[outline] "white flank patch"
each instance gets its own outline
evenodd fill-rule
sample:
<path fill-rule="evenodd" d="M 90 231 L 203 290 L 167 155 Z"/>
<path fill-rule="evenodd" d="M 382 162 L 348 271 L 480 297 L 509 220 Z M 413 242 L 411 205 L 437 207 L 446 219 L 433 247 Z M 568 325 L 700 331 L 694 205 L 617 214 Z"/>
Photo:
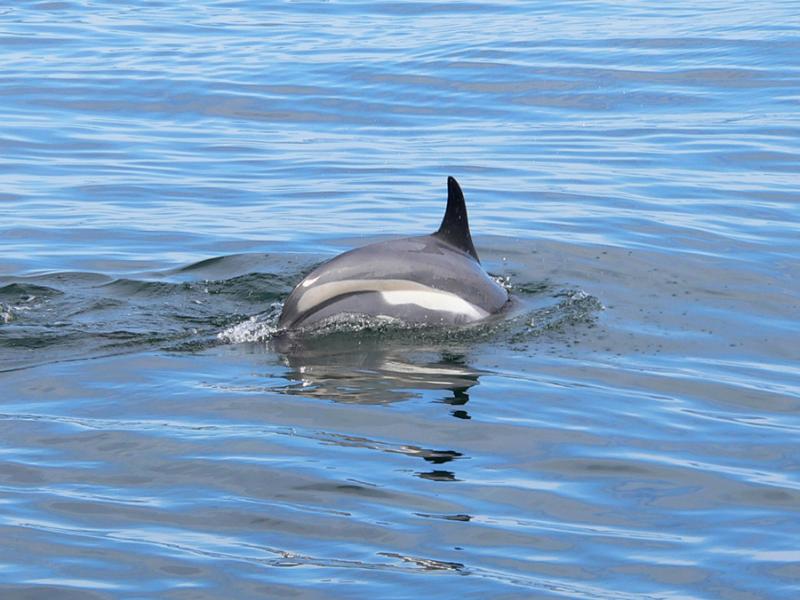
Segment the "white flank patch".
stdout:
<path fill-rule="evenodd" d="M 477 320 L 488 316 L 487 312 L 456 295 L 451 293 L 427 288 L 427 290 L 401 290 L 381 291 L 381 298 L 390 305 L 413 304 L 429 310 L 463 315 L 472 320 Z"/>
<path fill-rule="evenodd" d="M 365 292 L 379 292 L 385 302 L 391 305 L 412 304 L 431 310 L 463 315 L 470 320 L 477 320 L 489 316 L 487 312 L 455 294 L 435 289 L 413 281 L 397 279 L 353 279 L 320 284 L 303 292 L 297 303 L 297 311 L 304 312 L 336 296 L 350 293 Z M 302 282 L 304 288 L 312 285 L 317 278 Z"/>

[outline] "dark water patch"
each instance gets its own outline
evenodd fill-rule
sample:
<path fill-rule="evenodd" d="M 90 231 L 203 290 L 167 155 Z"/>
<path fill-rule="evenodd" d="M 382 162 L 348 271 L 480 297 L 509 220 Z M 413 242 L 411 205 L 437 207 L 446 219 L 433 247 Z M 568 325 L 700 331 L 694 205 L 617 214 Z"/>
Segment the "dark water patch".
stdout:
<path fill-rule="evenodd" d="M 59 290 L 44 286 L 22 283 L 11 283 L 0 288 L 0 298 L 6 302 L 11 303 L 19 303 L 30 304 L 38 299 L 43 300 L 62 294 Z"/>
<path fill-rule="evenodd" d="M 122 351 L 134 351 L 159 347 L 198 349 L 212 343 L 218 331 L 240 321 L 250 312 L 259 312 L 285 295 L 291 275 L 284 274 L 275 276 L 268 273 L 251 273 L 227 279 L 173 282 L 163 280 L 165 273 L 156 273 L 162 280 L 130 278 L 112 279 L 105 275 L 89 273 L 53 273 L 28 277 L 3 286 L 0 291 L 3 328 L 0 332 L 0 354 L 5 368 L 18 368 L 28 365 L 105 355 Z M 225 262 L 223 257 L 209 263 Z"/>
<path fill-rule="evenodd" d="M 246 286 L 248 282 L 256 282 L 261 278 L 265 286 L 271 286 L 279 289 L 283 295 L 288 295 L 295 283 L 318 262 L 318 258 L 301 255 L 296 256 L 281 254 L 261 254 L 247 253 L 213 257 L 169 271 L 154 274 L 173 280 L 194 282 L 203 281 L 210 285 L 222 283 L 217 292 L 222 293 L 229 291 L 236 294 L 235 287 L 226 284 L 232 280 Z"/>
<path fill-rule="evenodd" d="M 245 302 L 262 307 L 285 297 L 291 291 L 297 275 L 248 274 L 235 277 L 225 281 L 209 282 L 206 287 L 210 295 L 230 295 L 240 302 Z"/>
<path fill-rule="evenodd" d="M 174 284 L 161 282 L 147 281 L 139 281 L 127 279 L 118 279 L 103 286 L 106 292 L 117 296 L 126 297 L 165 297 L 177 292 L 184 292 L 192 289 L 189 284 Z"/>

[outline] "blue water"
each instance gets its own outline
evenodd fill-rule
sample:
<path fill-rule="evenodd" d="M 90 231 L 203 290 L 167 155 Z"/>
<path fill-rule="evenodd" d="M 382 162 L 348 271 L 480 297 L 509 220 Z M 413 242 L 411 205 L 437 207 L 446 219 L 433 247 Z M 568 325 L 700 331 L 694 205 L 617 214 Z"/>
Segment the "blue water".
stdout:
<path fill-rule="evenodd" d="M 304 2 L 202 1 L 18 2 L 0 9 L 0 597 L 6 598 L 372 598 L 376 597 L 789 598 L 800 596 L 800 17 L 797 2 Z M 343 250 L 395 236 L 430 233 L 442 218 L 447 175 L 456 176 L 466 192 L 474 240 L 485 267 L 508 286 L 519 307 L 503 321 L 468 331 L 399 331 L 377 327 L 329 332 L 287 350 L 272 337 L 282 301 L 305 272 Z"/>

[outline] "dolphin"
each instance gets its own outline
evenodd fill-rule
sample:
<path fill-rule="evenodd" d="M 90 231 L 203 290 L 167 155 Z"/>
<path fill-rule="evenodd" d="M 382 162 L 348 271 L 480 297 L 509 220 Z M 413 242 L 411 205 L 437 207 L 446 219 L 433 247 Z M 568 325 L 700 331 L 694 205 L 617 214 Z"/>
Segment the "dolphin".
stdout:
<path fill-rule="evenodd" d="M 434 234 L 375 243 L 343 253 L 315 268 L 293 290 L 285 302 L 277 327 L 282 330 L 312 328 L 333 317 L 344 316 L 388 317 L 410 325 L 462 325 L 479 321 L 501 310 L 509 300 L 507 290 L 488 275 L 481 265 L 471 238 L 464 195 L 457 181 L 448 176 L 448 196 L 446 210 L 439 229 Z"/>

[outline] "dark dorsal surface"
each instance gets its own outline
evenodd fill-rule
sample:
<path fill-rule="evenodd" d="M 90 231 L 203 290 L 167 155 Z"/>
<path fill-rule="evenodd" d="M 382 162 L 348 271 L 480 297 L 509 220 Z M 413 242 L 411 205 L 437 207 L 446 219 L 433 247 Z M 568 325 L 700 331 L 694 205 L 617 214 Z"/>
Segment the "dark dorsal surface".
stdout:
<path fill-rule="evenodd" d="M 446 211 L 438 231 L 432 235 L 471 255 L 475 260 L 480 261 L 472 241 L 468 221 L 467 211 L 463 193 L 456 179 L 448 176 L 448 197 Z"/>

